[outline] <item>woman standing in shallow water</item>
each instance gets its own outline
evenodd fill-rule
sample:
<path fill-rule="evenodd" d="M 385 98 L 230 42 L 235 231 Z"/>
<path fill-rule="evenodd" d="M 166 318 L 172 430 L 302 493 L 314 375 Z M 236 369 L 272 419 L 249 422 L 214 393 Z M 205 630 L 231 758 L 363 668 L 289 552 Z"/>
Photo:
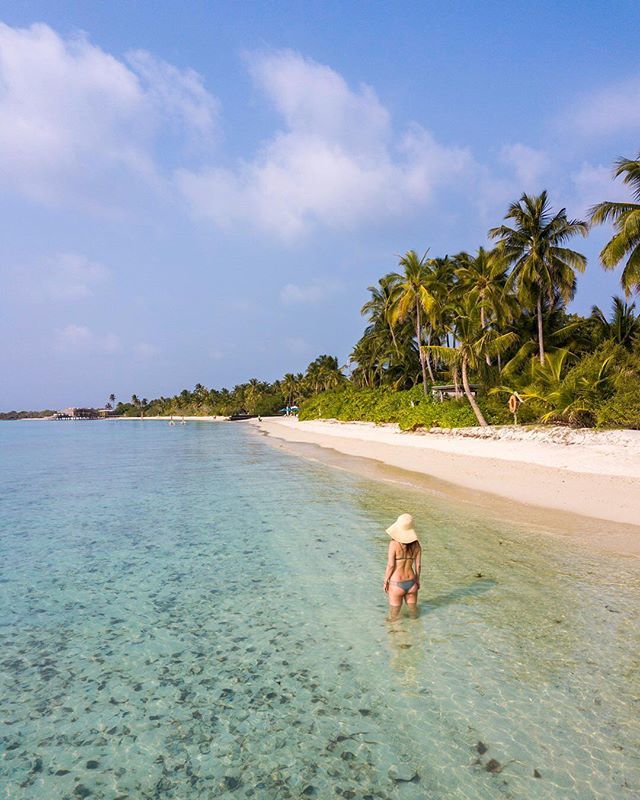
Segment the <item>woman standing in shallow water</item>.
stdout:
<path fill-rule="evenodd" d="M 384 577 L 383 588 L 389 599 L 390 611 L 390 619 L 397 619 L 404 599 L 411 615 L 415 615 L 417 611 L 417 596 L 420 585 L 421 557 L 421 547 L 415 530 L 412 516 L 406 513 L 401 515 L 386 531 L 393 541 L 389 542 L 387 565 Z"/>

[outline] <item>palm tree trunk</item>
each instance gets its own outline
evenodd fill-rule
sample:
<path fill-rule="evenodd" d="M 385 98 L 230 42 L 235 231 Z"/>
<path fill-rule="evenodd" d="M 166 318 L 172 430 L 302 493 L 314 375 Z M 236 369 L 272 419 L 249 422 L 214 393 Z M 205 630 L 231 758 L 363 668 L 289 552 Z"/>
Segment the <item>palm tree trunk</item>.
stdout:
<path fill-rule="evenodd" d="M 456 363 L 453 368 L 454 391 L 456 399 L 460 399 L 459 375 L 459 371 L 457 363 Z"/>
<path fill-rule="evenodd" d="M 420 317 L 419 304 L 416 302 L 416 334 L 419 350 L 419 355 L 423 380 L 423 390 L 425 397 L 428 396 L 427 389 L 427 378 L 425 366 L 425 355 L 422 349 L 421 340 L 421 332 Z"/>
<path fill-rule="evenodd" d="M 400 353 L 394 331 L 393 326 L 390 322 L 389 327 L 394 347 L 398 356 L 400 355 Z"/>
<path fill-rule="evenodd" d="M 426 357 L 426 362 L 431 380 L 432 384 L 436 383 L 432 367 L 430 354 L 428 350 Z M 431 341 L 431 331 L 429 330 L 427 337 L 427 345 L 430 345 Z"/>
<path fill-rule="evenodd" d="M 539 356 L 540 364 L 544 367 L 545 360 L 542 313 L 542 293 L 540 292 L 538 296 L 537 305 L 538 340 L 539 344 Z"/>
<path fill-rule="evenodd" d="M 471 391 L 468 380 L 467 369 L 467 359 L 463 357 L 462 364 L 462 377 L 465 394 L 475 414 L 480 426 L 486 427 L 487 423 Z"/>
<path fill-rule="evenodd" d="M 486 322 L 484 307 L 482 305 L 480 308 L 480 321 L 482 329 L 484 330 Z M 488 354 L 485 357 L 487 365 L 491 366 L 491 360 Z"/>

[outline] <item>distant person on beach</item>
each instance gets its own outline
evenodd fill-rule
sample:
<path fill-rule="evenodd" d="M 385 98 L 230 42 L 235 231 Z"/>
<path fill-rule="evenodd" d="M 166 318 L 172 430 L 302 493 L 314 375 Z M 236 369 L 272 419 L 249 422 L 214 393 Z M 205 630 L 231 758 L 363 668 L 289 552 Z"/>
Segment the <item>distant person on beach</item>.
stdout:
<path fill-rule="evenodd" d="M 383 588 L 389 599 L 390 613 L 390 619 L 394 621 L 398 616 L 404 599 L 411 615 L 415 615 L 417 611 L 417 598 L 420 585 L 421 557 L 421 548 L 411 515 L 407 513 L 401 515 L 386 531 L 393 541 L 389 542 L 387 565 L 384 577 Z"/>

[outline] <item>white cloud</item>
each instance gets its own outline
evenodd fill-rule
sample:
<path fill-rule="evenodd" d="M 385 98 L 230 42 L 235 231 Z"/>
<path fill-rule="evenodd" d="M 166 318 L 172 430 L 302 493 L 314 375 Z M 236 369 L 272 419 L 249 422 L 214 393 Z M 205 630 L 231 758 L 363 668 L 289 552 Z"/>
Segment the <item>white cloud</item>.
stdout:
<path fill-rule="evenodd" d="M 586 162 L 581 165 L 579 170 L 571 175 L 571 179 L 574 189 L 574 198 L 573 205 L 580 216 L 584 216 L 592 206 L 605 200 L 617 202 L 630 199 L 629 191 L 620 179 L 613 181 L 612 166 L 594 165 Z"/>
<path fill-rule="evenodd" d="M 640 75 L 636 75 L 584 95 L 577 101 L 560 122 L 562 127 L 587 137 L 596 137 L 626 133 L 640 132 Z"/>
<path fill-rule="evenodd" d="M 289 337 L 284 340 L 285 348 L 290 352 L 297 355 L 301 355 L 310 352 L 311 346 L 304 338 L 298 337 Z"/>
<path fill-rule="evenodd" d="M 146 342 L 138 342 L 134 347 L 134 353 L 137 357 L 142 359 L 146 359 L 154 357 L 158 353 L 158 349 L 153 345 Z"/>
<path fill-rule="evenodd" d="M 92 261 L 81 255 L 73 253 L 62 253 L 45 265 L 43 280 L 43 287 L 47 295 L 52 299 L 71 300 L 86 298 L 94 294 L 97 287 L 108 279 L 110 275 L 109 270 L 99 263 Z"/>
<path fill-rule="evenodd" d="M 78 301 L 94 295 L 97 289 L 110 278 L 111 272 L 101 264 L 76 253 L 62 253 L 42 260 L 38 265 L 20 266 L 9 271 L 10 278 L 9 289 L 14 296 L 29 303 L 55 301 Z"/>
<path fill-rule="evenodd" d="M 387 111 L 369 86 L 352 90 L 338 73 L 288 50 L 250 58 L 249 66 L 253 80 L 284 119 L 284 129 L 275 133 L 249 161 L 240 161 L 234 169 L 211 167 L 197 171 L 179 170 L 176 174 L 177 184 L 197 215 L 212 219 L 218 226 L 253 225 L 285 239 L 294 239 L 316 225 L 337 229 L 351 229 L 357 225 L 409 212 L 429 201 L 436 187 L 451 182 L 473 162 L 468 150 L 440 145 L 429 132 L 415 124 L 401 137 L 394 136 Z"/>
<path fill-rule="evenodd" d="M 280 298 L 282 303 L 286 305 L 313 303 L 321 302 L 329 297 L 338 290 L 338 285 L 334 282 L 323 282 L 317 281 L 308 285 L 299 285 L 291 283 L 285 285 L 280 292 Z"/>
<path fill-rule="evenodd" d="M 511 168 L 521 188 L 520 192 L 538 192 L 543 188 L 538 185 L 549 169 L 550 163 L 549 157 L 545 152 L 521 143 L 515 143 L 502 146 L 500 153 L 500 160 Z"/>
<path fill-rule="evenodd" d="M 96 335 L 86 326 L 71 323 L 56 331 L 54 337 L 55 346 L 58 352 L 65 354 L 93 355 L 98 354 L 112 354 L 120 350 L 120 341 L 117 335 L 113 333 L 109 333 L 102 335 Z"/>
<path fill-rule="evenodd" d="M 0 187 L 19 192 L 39 201 L 54 205 L 70 201 L 92 207 L 105 205 L 104 194 L 118 190 L 118 177 L 131 176 L 153 184 L 158 182 L 152 149 L 164 124 L 171 119 L 185 137 L 210 137 L 214 127 L 217 110 L 216 102 L 204 89 L 197 74 L 190 70 L 183 72 L 142 52 L 131 53 L 129 66 L 91 43 L 81 34 L 65 40 L 47 25 L 37 24 L 21 29 L 0 25 Z"/>
<path fill-rule="evenodd" d="M 144 83 L 148 98 L 152 100 L 160 115 L 172 119 L 178 129 L 185 132 L 193 144 L 210 144 L 214 139 L 218 129 L 219 103 L 204 87 L 201 76 L 192 69 L 181 70 L 143 50 L 137 50 L 127 54 L 126 60 Z"/>

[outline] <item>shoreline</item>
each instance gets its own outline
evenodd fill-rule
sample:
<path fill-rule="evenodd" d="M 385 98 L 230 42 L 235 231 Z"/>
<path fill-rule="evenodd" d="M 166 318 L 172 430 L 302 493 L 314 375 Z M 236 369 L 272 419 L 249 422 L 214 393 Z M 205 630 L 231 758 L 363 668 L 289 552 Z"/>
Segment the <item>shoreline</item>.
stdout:
<path fill-rule="evenodd" d="M 137 421 L 156 420 L 169 422 L 172 418 L 176 424 L 180 424 L 184 420 L 185 422 L 190 421 L 216 422 L 229 420 L 227 416 L 205 415 L 198 416 L 194 415 L 173 415 L 173 417 L 165 415 L 163 416 L 156 416 L 132 417 L 126 416 L 108 417 L 104 421 L 115 421 L 130 420 Z"/>
<path fill-rule="evenodd" d="M 161 421 L 171 421 L 172 417 L 168 415 L 156 415 L 143 417 L 137 416 L 133 417 L 125 416 L 112 416 L 101 418 L 97 417 L 87 418 L 78 418 L 58 419 L 54 417 L 23 417 L 18 419 L 8 420 L 0 420 L 10 422 L 31 422 L 35 421 L 52 422 L 102 422 L 130 420 L 137 421 L 144 421 L 148 420 Z M 206 415 L 173 415 L 173 420 L 178 424 L 182 421 L 196 421 L 213 422 L 226 421 L 230 418 L 226 416 Z"/>
<path fill-rule="evenodd" d="M 347 423 L 327 420 L 299 421 L 289 418 L 265 418 L 260 422 L 252 420 L 251 425 L 287 451 L 378 480 L 388 481 L 446 496 L 487 509 L 494 515 L 520 522 L 530 522 L 552 532 L 570 535 L 592 545 L 628 555 L 640 556 L 640 431 L 595 432 L 546 429 L 502 429 L 412 433 L 403 433 L 394 425 L 377 426 L 372 423 Z"/>

